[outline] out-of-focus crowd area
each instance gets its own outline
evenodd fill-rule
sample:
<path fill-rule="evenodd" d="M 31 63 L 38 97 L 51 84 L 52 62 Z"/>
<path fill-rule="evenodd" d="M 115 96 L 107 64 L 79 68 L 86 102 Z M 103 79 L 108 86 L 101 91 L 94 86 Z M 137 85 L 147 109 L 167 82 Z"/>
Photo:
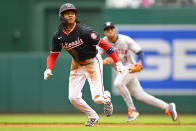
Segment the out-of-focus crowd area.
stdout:
<path fill-rule="evenodd" d="M 175 8 L 182 7 L 196 7 L 196 0 L 106 0 L 106 7 L 111 8 L 149 8 L 166 7 L 170 7 L 174 8 L 177 7 Z"/>

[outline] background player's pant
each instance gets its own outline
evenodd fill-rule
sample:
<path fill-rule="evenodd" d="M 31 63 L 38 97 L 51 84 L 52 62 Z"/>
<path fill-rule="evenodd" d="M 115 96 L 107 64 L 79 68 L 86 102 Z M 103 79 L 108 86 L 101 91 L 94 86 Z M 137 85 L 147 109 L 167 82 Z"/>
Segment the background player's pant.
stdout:
<path fill-rule="evenodd" d="M 127 87 L 131 94 L 138 100 L 149 105 L 165 110 L 166 109 L 169 107 L 168 103 L 164 102 L 164 101 L 153 96 L 145 92 L 141 86 L 136 76 L 133 76 L 131 80 L 127 83 Z"/>
<path fill-rule="evenodd" d="M 125 102 L 128 107 L 129 108 L 136 109 L 134 105 L 133 101 L 131 97 L 131 93 L 130 95 L 128 88 L 127 90 L 125 79 L 127 75 L 125 74 L 118 74 L 115 79 L 114 84 L 115 88 L 117 88 Z"/>
<path fill-rule="evenodd" d="M 104 98 L 104 88 L 103 84 L 102 71 L 103 67 L 101 55 L 97 54 L 96 57 L 92 58 L 87 65 L 80 65 L 73 60 L 72 62 L 70 75 L 69 80 L 69 99 L 72 104 L 81 111 L 85 113 L 86 113 L 89 118 L 97 118 L 98 116 L 96 112 L 82 99 L 82 92 L 81 92 L 85 83 L 86 79 L 88 80 L 90 87 L 92 99 L 98 104 L 110 102 L 110 100 L 107 96 L 107 98 Z"/>
<path fill-rule="evenodd" d="M 118 74 L 115 80 L 114 85 L 119 91 L 121 95 L 126 103 L 128 107 L 129 108 L 136 109 L 134 105 L 133 101 L 131 97 L 131 95 L 135 97 L 138 100 L 149 105 L 162 109 L 166 109 L 170 106 L 167 103 L 146 93 L 141 86 L 137 78 L 134 74 L 124 73 L 126 74 Z"/>

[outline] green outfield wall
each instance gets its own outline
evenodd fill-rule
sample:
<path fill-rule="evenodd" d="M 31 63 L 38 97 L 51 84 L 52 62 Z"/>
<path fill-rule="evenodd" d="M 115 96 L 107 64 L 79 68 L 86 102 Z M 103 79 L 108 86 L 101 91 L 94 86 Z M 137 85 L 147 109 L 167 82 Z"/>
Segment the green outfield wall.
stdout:
<path fill-rule="evenodd" d="M 0 22 L 1 31 L 0 32 L 0 42 L 1 46 L 0 51 L 0 113 L 11 112 L 37 112 L 41 113 L 50 112 L 55 112 L 59 113 L 64 112 L 80 112 L 71 105 L 68 99 L 68 82 L 70 67 L 71 57 L 63 50 L 56 62 L 53 72 L 54 75 L 50 77 L 47 81 L 43 81 L 43 73 L 46 67 L 46 59 L 50 49 L 51 43 L 51 38 L 59 23 L 58 18 L 58 10 L 60 5 L 64 2 L 69 2 L 71 1 L 53 0 L 7 0 L 0 3 L 0 13 L 3 18 Z M 90 26 L 102 36 L 103 24 L 106 21 L 112 21 L 116 24 L 196 24 L 196 8 L 187 8 L 181 9 L 177 8 L 173 9 L 169 8 L 137 9 L 108 9 L 104 8 L 104 0 L 81 0 L 83 1 L 74 0 L 70 2 L 75 4 L 79 10 L 78 19 Z M 155 96 L 169 102 L 175 102 L 180 113 L 196 113 L 196 96 L 194 95 L 184 96 L 173 96 L 168 95 L 164 96 Z M 127 113 L 127 108 L 121 96 L 112 94 L 112 100 L 114 107 L 114 112 L 119 113 Z M 91 99 L 90 90 L 87 81 L 83 90 L 83 97 L 96 111 L 103 112 L 103 105 L 96 105 Z M 134 99 L 135 104 L 139 112 L 146 113 L 164 113 L 161 110 L 144 104 Z M 104 66 L 104 81 L 105 89 L 111 91 L 112 84 L 111 67 L 109 66 Z"/>
<path fill-rule="evenodd" d="M 30 53 L 0 54 L 0 103 L 0 112 L 78 112 L 70 103 L 68 99 L 68 82 L 70 67 L 71 57 L 62 52 L 56 62 L 53 72 L 54 75 L 50 77 L 47 81 L 43 80 L 43 73 L 45 69 L 46 65 L 46 58 L 49 53 Z M 196 96 L 157 96 L 157 97 L 169 102 L 174 101 L 177 105 L 179 112 L 188 113 L 195 113 L 196 109 L 196 104 L 195 102 Z M 103 105 L 96 105 L 91 99 L 90 90 L 87 81 L 83 90 L 83 97 L 93 108 L 99 112 L 103 112 Z M 126 112 L 127 110 L 125 103 L 120 96 L 112 95 L 112 101 L 114 105 L 114 112 Z M 149 106 L 137 101 L 134 99 L 135 104 L 140 112 L 149 113 L 162 113 L 159 109 Z M 106 90 L 111 90 L 112 83 L 111 78 L 111 70 L 110 66 L 104 66 L 104 85 Z"/>
<path fill-rule="evenodd" d="M 78 10 L 77 19 L 83 23 L 87 24 L 92 27 L 96 32 L 101 32 L 101 29 L 103 18 L 102 14 L 104 6 L 104 0 L 73 0 L 71 1 L 67 0 L 61 1 L 63 0 L 19 0 L 21 1 L 15 0 L 7 0 L 1 2 L 0 7 L 0 13 L 2 17 L 0 27 L 1 28 L 0 35 L 1 44 L 4 45 L 0 49 L 1 52 L 14 52 L 45 51 L 49 51 L 50 47 L 51 38 L 54 32 L 56 31 L 59 24 L 59 18 L 58 13 L 60 6 L 64 3 L 71 2 L 76 6 Z"/>

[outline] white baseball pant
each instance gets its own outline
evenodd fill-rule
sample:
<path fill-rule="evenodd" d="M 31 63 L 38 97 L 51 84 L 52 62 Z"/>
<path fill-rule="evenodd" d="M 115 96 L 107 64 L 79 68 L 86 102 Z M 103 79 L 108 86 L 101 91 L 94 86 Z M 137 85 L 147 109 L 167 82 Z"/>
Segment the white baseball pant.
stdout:
<path fill-rule="evenodd" d="M 73 60 L 72 61 L 71 69 L 70 73 L 69 82 L 69 99 L 72 104 L 81 111 L 87 114 L 88 118 L 97 118 L 99 117 L 97 113 L 82 99 L 82 92 L 81 92 L 85 83 L 86 79 L 88 80 L 90 87 L 90 88 L 92 99 L 95 103 L 100 104 L 105 103 L 109 103 L 111 100 L 111 96 L 109 92 L 108 91 L 104 91 L 103 80 L 103 76 L 102 74 L 103 70 L 103 66 L 102 59 L 99 53 L 93 58 L 89 59 L 82 65 Z"/>

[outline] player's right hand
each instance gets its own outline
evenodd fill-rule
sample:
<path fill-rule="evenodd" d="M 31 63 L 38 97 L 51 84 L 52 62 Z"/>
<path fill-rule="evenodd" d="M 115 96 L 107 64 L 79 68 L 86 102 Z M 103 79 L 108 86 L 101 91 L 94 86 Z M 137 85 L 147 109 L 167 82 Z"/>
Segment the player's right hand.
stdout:
<path fill-rule="evenodd" d="M 116 68 L 119 74 L 120 73 L 124 73 L 125 68 L 122 63 L 123 62 L 119 61 L 116 63 Z"/>
<path fill-rule="evenodd" d="M 52 72 L 52 70 L 50 69 L 46 69 L 44 72 L 44 80 L 47 80 L 49 76 L 53 75 Z"/>

